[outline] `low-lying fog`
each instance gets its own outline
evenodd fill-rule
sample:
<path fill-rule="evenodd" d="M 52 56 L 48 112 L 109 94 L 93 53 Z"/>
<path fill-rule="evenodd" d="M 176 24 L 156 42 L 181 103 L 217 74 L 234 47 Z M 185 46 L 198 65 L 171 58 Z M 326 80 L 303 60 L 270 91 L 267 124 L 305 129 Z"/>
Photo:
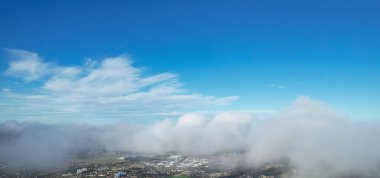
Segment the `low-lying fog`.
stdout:
<path fill-rule="evenodd" d="M 162 120 L 149 125 L 138 125 L 124 124 L 101 126 L 95 126 L 87 124 L 57 125 L 8 121 L 0 124 L 0 157 L 9 163 L 30 168 L 49 168 L 63 166 L 67 163 L 70 154 L 82 151 L 93 145 L 105 145 L 108 151 L 130 151 L 140 153 L 147 153 L 160 154 L 174 151 L 186 154 L 204 155 L 236 150 L 243 151 L 245 166 L 252 167 L 280 160 L 288 160 L 295 171 L 295 177 L 327 177 L 354 174 L 371 177 L 380 175 L 380 122 L 352 120 L 340 115 L 321 102 L 304 97 L 300 97 L 296 101 L 283 111 L 267 119 L 255 119 L 254 115 L 248 113 L 230 112 L 224 112 L 213 115 L 194 113 L 185 114 L 177 120 Z"/>

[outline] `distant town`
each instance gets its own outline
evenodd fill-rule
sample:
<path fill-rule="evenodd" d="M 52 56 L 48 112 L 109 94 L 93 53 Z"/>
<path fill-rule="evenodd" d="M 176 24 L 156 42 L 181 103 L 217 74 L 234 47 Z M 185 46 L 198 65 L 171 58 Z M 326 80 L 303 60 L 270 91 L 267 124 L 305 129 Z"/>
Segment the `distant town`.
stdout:
<path fill-rule="evenodd" d="M 204 156 L 196 156 L 176 154 L 175 153 L 160 155 L 140 155 L 128 153 L 115 152 L 111 154 L 99 154 L 95 155 L 87 153 L 87 157 L 72 160 L 66 168 L 51 170 L 35 170 L 25 169 L 18 167 L 12 167 L 3 162 L 0 167 L 0 178 L 16 177 L 20 178 L 33 177 L 45 178 L 50 177 L 66 177 L 71 178 L 94 177 L 112 177 L 116 178 L 127 177 L 216 177 L 241 177 L 264 178 L 285 178 L 290 177 L 290 172 L 288 168 L 285 164 L 277 164 L 269 166 L 265 166 L 258 168 L 246 168 L 240 165 L 240 162 L 242 154 L 238 153 L 227 153 Z"/>

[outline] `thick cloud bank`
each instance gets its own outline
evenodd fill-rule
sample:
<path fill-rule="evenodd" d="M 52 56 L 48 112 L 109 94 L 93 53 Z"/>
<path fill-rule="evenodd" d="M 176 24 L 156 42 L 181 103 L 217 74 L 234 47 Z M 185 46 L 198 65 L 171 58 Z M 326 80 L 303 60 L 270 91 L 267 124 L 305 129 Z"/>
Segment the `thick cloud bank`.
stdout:
<path fill-rule="evenodd" d="M 0 149 L 2 159 L 7 160 L 11 163 L 26 166 L 40 167 L 65 165 L 61 160 L 67 160 L 72 153 L 77 153 L 95 145 L 105 145 L 107 150 L 130 151 L 140 153 L 151 153 L 160 154 L 174 151 L 189 154 L 212 154 L 221 152 L 238 151 L 246 154 L 244 162 L 249 167 L 259 166 L 270 162 L 284 160 L 289 162 L 294 169 L 294 177 L 330 177 L 352 175 L 360 175 L 366 177 L 378 177 L 380 168 L 380 126 L 379 122 L 361 121 L 354 121 L 339 115 L 322 103 L 310 99 L 306 97 L 300 97 L 290 106 L 273 117 L 264 119 L 256 119 L 252 114 L 233 112 L 227 112 L 210 115 L 195 113 L 185 114 L 175 121 L 171 120 L 165 120 L 142 126 L 123 124 L 108 126 L 71 125 L 51 125 L 10 122 L 5 122 L 0 125 L 1 144 Z"/>
<path fill-rule="evenodd" d="M 269 161 L 283 159 L 289 160 L 292 165 L 296 167 L 296 175 L 300 177 L 329 177 L 337 175 L 353 175 L 358 174 L 367 177 L 380 177 L 380 157 L 380 124 L 377 122 L 362 122 L 350 120 L 339 115 L 323 104 L 305 97 L 300 97 L 288 108 L 273 118 L 266 120 L 253 129 L 251 134 L 252 136 L 249 142 L 248 163 L 255 165 L 264 163 Z"/>

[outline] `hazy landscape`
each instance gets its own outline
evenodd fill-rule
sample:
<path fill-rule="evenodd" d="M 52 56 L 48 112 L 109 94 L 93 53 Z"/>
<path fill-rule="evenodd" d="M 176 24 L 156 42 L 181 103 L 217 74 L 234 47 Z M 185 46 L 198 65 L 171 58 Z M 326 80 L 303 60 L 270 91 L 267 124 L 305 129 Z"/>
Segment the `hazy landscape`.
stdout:
<path fill-rule="evenodd" d="M 20 1 L 0 0 L 0 178 L 100 177 L 171 177 L 304 178 L 380 178 L 380 32 L 380 3 L 373 0 L 353 1 L 307 1 L 293 0 L 285 2 L 265 1 L 197 1 L 154 1 L 150 0 L 134 1 L 69 1 Z"/>
<path fill-rule="evenodd" d="M 144 172 L 150 170 L 154 172 L 145 176 L 154 176 L 186 176 L 207 177 L 213 174 L 227 177 L 232 176 L 250 176 L 257 177 L 262 175 L 280 177 L 375 177 L 379 174 L 380 146 L 377 140 L 380 130 L 377 122 L 370 123 L 350 120 L 341 116 L 320 102 L 304 97 L 300 97 L 285 110 L 266 119 L 260 120 L 255 119 L 254 115 L 230 112 L 219 113 L 212 116 L 198 113 L 192 113 L 181 116 L 178 121 L 168 120 L 159 121 L 149 125 L 139 125 L 123 124 L 104 126 L 94 126 L 86 124 L 76 125 L 52 125 L 37 123 L 24 123 L 12 121 L 5 122 L 1 126 L 1 157 L 3 171 L 16 170 L 58 170 L 63 175 L 64 171 L 70 172 L 74 176 L 78 176 L 75 171 L 83 167 L 93 171 L 100 167 L 108 167 L 107 171 L 115 169 L 127 172 L 135 165 L 140 165 L 144 171 L 132 174 L 134 176 L 142 176 Z M 265 173 L 268 168 L 276 173 Z M 160 166 L 168 169 L 161 172 Z M 55 176 L 61 176 L 53 172 Z"/>

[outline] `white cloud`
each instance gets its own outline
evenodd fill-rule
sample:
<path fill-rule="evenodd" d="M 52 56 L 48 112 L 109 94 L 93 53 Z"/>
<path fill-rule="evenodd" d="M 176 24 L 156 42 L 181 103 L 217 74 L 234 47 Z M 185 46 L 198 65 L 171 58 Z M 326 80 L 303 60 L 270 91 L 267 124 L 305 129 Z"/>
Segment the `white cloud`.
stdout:
<path fill-rule="evenodd" d="M 272 88 L 284 89 L 289 88 L 287 86 L 278 84 L 272 84 L 268 86 Z"/>
<path fill-rule="evenodd" d="M 265 120 L 252 132 L 251 143 L 249 147 L 248 160 L 249 164 L 258 165 L 278 160 L 288 160 L 296 170 L 294 177 L 348 177 L 351 175 L 359 175 L 365 177 L 377 177 L 379 174 L 378 170 L 380 161 L 380 155 L 378 151 L 380 147 L 378 140 L 380 126 L 378 122 L 356 122 L 342 116 L 334 111 L 325 104 L 307 97 L 299 97 L 291 106 L 271 119 Z"/>
<path fill-rule="evenodd" d="M 2 88 L 2 92 L 10 92 L 11 90 L 7 88 Z"/>
<path fill-rule="evenodd" d="M 59 117 L 70 116 L 70 118 L 77 117 L 84 119 L 105 117 L 123 118 L 147 115 L 155 115 L 152 113 L 168 113 L 186 111 L 196 109 L 226 105 L 237 99 L 236 96 L 218 98 L 213 96 L 207 96 L 196 93 L 192 93 L 182 87 L 181 83 L 175 74 L 167 72 L 149 76 L 145 76 L 140 68 L 134 67 L 132 61 L 126 56 L 113 57 L 98 61 L 86 59 L 82 66 L 60 66 L 45 62 L 36 53 L 20 50 L 8 50 L 12 55 L 18 57 L 11 61 L 6 75 L 17 77 L 29 82 L 37 80 L 42 84 L 39 87 L 34 89 L 34 93 L 21 94 L 15 93 L 4 95 L 19 104 L 14 108 L 20 112 L 14 112 L 13 116 L 23 117 L 19 113 L 33 113 L 38 116 L 43 117 L 54 117 L 59 116 L 52 114 L 42 114 L 48 111 L 51 113 L 60 113 Z M 27 117 L 33 117 L 33 114 L 31 114 Z"/>
<path fill-rule="evenodd" d="M 244 151 L 243 162 L 245 167 L 260 166 L 279 161 L 287 161 L 294 170 L 292 177 L 349 177 L 353 175 L 359 175 L 365 177 L 378 177 L 380 162 L 380 144 L 377 140 L 380 133 L 380 124 L 376 122 L 363 122 L 353 121 L 340 115 L 323 103 L 301 96 L 285 110 L 267 119 L 257 120 L 251 113 L 229 112 L 223 112 L 209 115 L 200 113 L 191 113 L 183 115 L 176 121 L 161 121 L 127 133 L 126 129 L 123 135 L 128 135 L 128 138 L 118 139 L 114 134 L 119 135 L 123 127 L 118 131 L 106 136 L 105 140 L 109 141 L 107 145 L 112 145 L 114 149 L 138 152 L 159 153 L 174 151 L 191 154 L 210 154 L 228 151 Z M 153 145 L 148 147 L 145 145 Z"/>
<path fill-rule="evenodd" d="M 154 89 L 162 88 L 166 85 L 166 92 L 172 92 L 178 90 L 178 83 L 174 74 L 168 73 L 164 73 L 144 78 L 140 69 L 133 67 L 130 60 L 125 56 L 121 56 L 114 58 L 107 58 L 102 61 L 99 66 L 92 66 L 92 68 L 78 77 L 73 77 L 69 78 L 67 74 L 74 76 L 80 73 L 83 70 L 76 68 L 64 68 L 58 72 L 56 72 L 56 75 L 45 82 L 43 88 L 51 92 L 59 93 L 63 93 L 66 95 L 89 96 L 97 97 L 118 96 L 124 96 L 127 94 L 140 91 L 146 87 L 155 87 Z"/>
<path fill-rule="evenodd" d="M 106 145 L 112 145 L 108 149 L 124 150 L 141 153 L 151 153 L 158 154 L 172 151 L 193 154 L 211 154 L 220 152 L 240 150 L 245 149 L 247 143 L 246 134 L 248 133 L 255 116 L 249 113 L 233 112 L 222 112 L 210 115 L 199 113 L 188 113 L 181 116 L 176 121 L 168 120 L 159 121 L 145 126 L 133 131 L 132 133 L 128 133 L 127 129 L 115 129 L 117 132 L 108 132 L 102 140 L 107 141 Z M 126 140 L 124 141 L 119 140 L 114 134 L 119 135 L 125 135 Z M 151 145 L 148 147 L 145 145 Z"/>
<path fill-rule="evenodd" d="M 49 68 L 47 63 L 43 63 L 38 55 L 38 54 L 22 50 L 10 49 L 6 51 L 8 51 L 10 55 L 14 58 L 9 65 L 9 67 L 7 71 L 6 72 L 7 75 L 14 76 L 22 79 L 28 82 L 40 79 L 42 77 L 47 74 L 48 68 Z"/>

